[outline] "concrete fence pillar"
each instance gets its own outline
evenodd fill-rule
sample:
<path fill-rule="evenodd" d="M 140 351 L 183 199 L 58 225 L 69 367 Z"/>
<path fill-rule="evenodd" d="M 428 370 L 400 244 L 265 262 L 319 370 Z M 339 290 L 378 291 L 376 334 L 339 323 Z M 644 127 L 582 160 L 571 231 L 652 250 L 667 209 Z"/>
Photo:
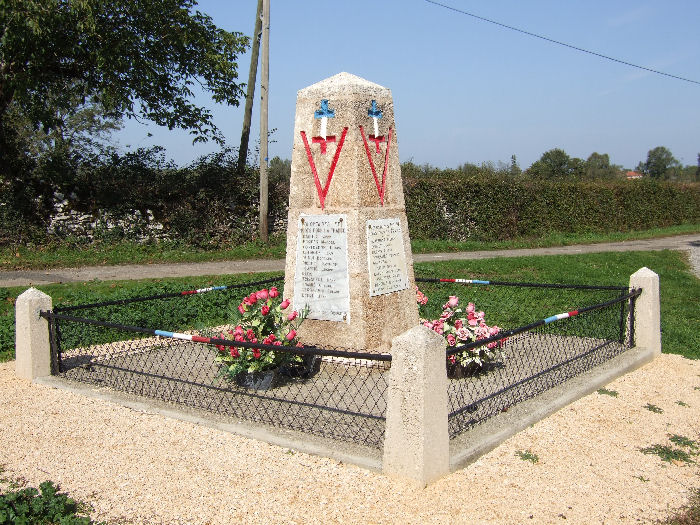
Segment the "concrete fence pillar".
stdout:
<path fill-rule="evenodd" d="M 634 324 L 635 346 L 651 349 L 655 355 L 661 354 L 660 296 L 659 276 L 648 268 L 644 267 L 630 276 L 630 288 L 642 288 L 642 294 L 636 298 L 634 317 Z"/>
<path fill-rule="evenodd" d="M 445 342 L 441 336 L 425 327 L 417 326 L 392 339 L 392 364 L 390 368 L 383 461 L 384 474 L 411 480 L 422 487 L 448 473 L 449 464 L 448 408 Z"/>
<path fill-rule="evenodd" d="M 48 321 L 39 315 L 40 311 L 52 309 L 52 298 L 36 288 L 29 288 L 17 298 L 15 306 L 15 343 L 16 359 L 15 368 L 17 376 L 25 379 L 32 380 L 38 377 L 51 375 L 51 354 Z"/>

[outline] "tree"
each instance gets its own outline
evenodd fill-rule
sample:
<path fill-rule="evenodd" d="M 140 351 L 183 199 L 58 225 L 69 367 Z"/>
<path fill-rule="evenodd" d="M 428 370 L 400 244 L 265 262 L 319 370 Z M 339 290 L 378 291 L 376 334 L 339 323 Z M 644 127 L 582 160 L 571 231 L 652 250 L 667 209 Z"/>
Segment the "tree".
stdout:
<path fill-rule="evenodd" d="M 584 170 L 584 163 L 581 159 L 575 158 L 571 158 L 563 149 L 555 148 L 544 153 L 539 160 L 532 164 L 527 171 L 528 175 L 538 178 L 555 179 L 582 175 Z"/>
<path fill-rule="evenodd" d="M 83 102 L 91 97 L 113 115 L 144 118 L 169 128 L 189 129 L 197 140 L 223 140 L 212 120 L 211 112 L 193 103 L 195 84 L 210 92 L 214 101 L 237 105 L 242 94 L 241 84 L 237 83 L 237 58 L 248 46 L 248 37 L 217 28 L 210 17 L 193 9 L 196 4 L 195 0 L 0 0 L 0 123 L 13 102 L 35 127 L 52 128 L 57 122 L 59 112 L 68 110 L 76 99 Z M 52 105 L 45 104 L 50 96 Z"/>
<path fill-rule="evenodd" d="M 248 45 L 248 37 L 216 28 L 210 17 L 195 10 L 195 0 L 0 0 L 0 241 L 15 234 L 19 226 L 30 225 L 39 233 L 51 208 L 54 191 L 64 183 L 70 183 L 82 167 L 93 165 L 101 131 L 107 132 L 118 125 L 121 117 L 143 118 L 167 127 L 187 129 L 199 140 L 213 139 L 223 144 L 223 137 L 214 124 L 209 110 L 194 103 L 194 87 L 198 86 L 209 92 L 215 101 L 236 106 L 243 92 L 237 78 L 236 60 Z"/>
<path fill-rule="evenodd" d="M 619 166 L 611 165 L 608 154 L 600 154 L 594 151 L 588 158 L 585 163 L 585 174 L 587 178 L 596 179 L 612 179 L 617 177 L 621 170 Z"/>
<path fill-rule="evenodd" d="M 22 113 L 17 104 L 12 103 L 5 114 L 6 126 L 14 128 L 14 132 L 27 144 L 29 154 L 36 159 L 60 152 L 66 155 L 84 156 L 89 153 L 104 149 L 110 142 L 110 134 L 122 128 L 122 118 L 116 118 L 107 112 L 103 106 L 93 101 L 82 103 L 75 99 L 74 105 L 66 110 L 57 110 L 54 116 L 54 126 L 46 130 L 42 128 L 36 130 L 27 116 Z M 51 104 L 50 99 L 47 104 Z"/>
<path fill-rule="evenodd" d="M 679 161 L 674 158 L 670 150 L 663 146 L 659 146 L 649 151 L 646 162 L 638 164 L 637 170 L 654 179 L 669 179 L 674 173 L 676 168 L 680 167 Z"/>
<path fill-rule="evenodd" d="M 511 176 L 519 176 L 522 172 L 522 171 L 519 165 L 518 166 L 517 158 L 515 154 L 514 153 L 511 157 L 511 162 L 509 168 L 509 172 Z"/>

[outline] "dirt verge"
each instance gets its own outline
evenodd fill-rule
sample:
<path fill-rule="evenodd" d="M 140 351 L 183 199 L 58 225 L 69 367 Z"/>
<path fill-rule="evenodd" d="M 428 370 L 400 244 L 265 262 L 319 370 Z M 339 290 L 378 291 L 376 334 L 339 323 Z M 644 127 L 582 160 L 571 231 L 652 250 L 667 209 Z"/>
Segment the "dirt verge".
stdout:
<path fill-rule="evenodd" d="M 663 462 L 657 455 L 644 455 L 640 449 L 658 444 L 679 448 L 668 440 L 673 433 L 700 442 L 700 362 L 665 354 L 652 363 L 609 384 L 606 388 L 617 393 L 617 397 L 594 392 L 515 436 L 465 469 L 460 470 L 419 491 L 403 482 L 333 460 L 307 455 L 209 428 L 146 413 L 21 380 L 14 377 L 14 362 L 0 364 L 0 464 L 6 467 L 6 476 L 22 477 L 34 486 L 47 479 L 55 481 L 73 496 L 94 503 L 93 518 L 105 520 L 127 519 L 134 523 L 190 524 L 260 523 L 641 523 L 667 516 L 686 502 L 693 488 L 700 486 L 700 468 L 697 463 Z M 644 407 L 650 404 L 662 409 L 660 413 Z M 538 458 L 535 463 L 521 457 Z"/>

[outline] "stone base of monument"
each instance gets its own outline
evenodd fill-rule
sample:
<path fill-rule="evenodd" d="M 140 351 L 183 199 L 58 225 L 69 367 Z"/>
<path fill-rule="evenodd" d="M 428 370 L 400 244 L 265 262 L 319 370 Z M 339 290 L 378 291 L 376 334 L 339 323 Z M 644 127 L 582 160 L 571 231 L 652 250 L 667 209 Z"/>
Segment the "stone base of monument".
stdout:
<path fill-rule="evenodd" d="M 308 209 L 289 213 L 289 237 L 295 238 L 296 250 L 288 249 L 287 266 L 295 269 L 286 273 L 285 296 L 294 298 L 294 309 L 303 308 L 306 295 L 313 295 L 315 290 L 330 290 L 334 294 L 324 301 L 314 300 L 311 304 L 313 309 L 300 328 L 299 337 L 304 344 L 322 347 L 381 353 L 389 352 L 392 339 L 410 327 L 418 325 L 419 320 L 412 267 L 410 249 L 407 221 L 391 217 L 393 211 L 382 209 L 355 210 L 340 214 L 319 215 Z M 398 259 L 402 268 L 389 276 L 391 269 L 372 262 L 391 253 Z M 380 282 L 379 278 L 386 275 L 386 280 Z"/>

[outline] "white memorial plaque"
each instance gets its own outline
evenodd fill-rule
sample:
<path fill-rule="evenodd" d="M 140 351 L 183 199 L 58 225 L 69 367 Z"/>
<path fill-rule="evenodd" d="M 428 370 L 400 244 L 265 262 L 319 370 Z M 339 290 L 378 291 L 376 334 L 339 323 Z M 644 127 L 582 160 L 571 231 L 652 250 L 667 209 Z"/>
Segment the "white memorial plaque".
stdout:
<path fill-rule="evenodd" d="M 398 218 L 367 220 L 366 227 L 369 281 L 369 296 L 376 296 L 390 293 L 406 289 L 409 285 L 401 225 Z"/>
<path fill-rule="evenodd" d="M 309 319 L 343 322 L 350 322 L 350 303 L 347 240 L 347 218 L 346 214 L 312 215 L 301 214 L 299 218 L 298 225 L 295 274 L 294 279 L 294 307 L 298 310 L 309 307 Z"/>

